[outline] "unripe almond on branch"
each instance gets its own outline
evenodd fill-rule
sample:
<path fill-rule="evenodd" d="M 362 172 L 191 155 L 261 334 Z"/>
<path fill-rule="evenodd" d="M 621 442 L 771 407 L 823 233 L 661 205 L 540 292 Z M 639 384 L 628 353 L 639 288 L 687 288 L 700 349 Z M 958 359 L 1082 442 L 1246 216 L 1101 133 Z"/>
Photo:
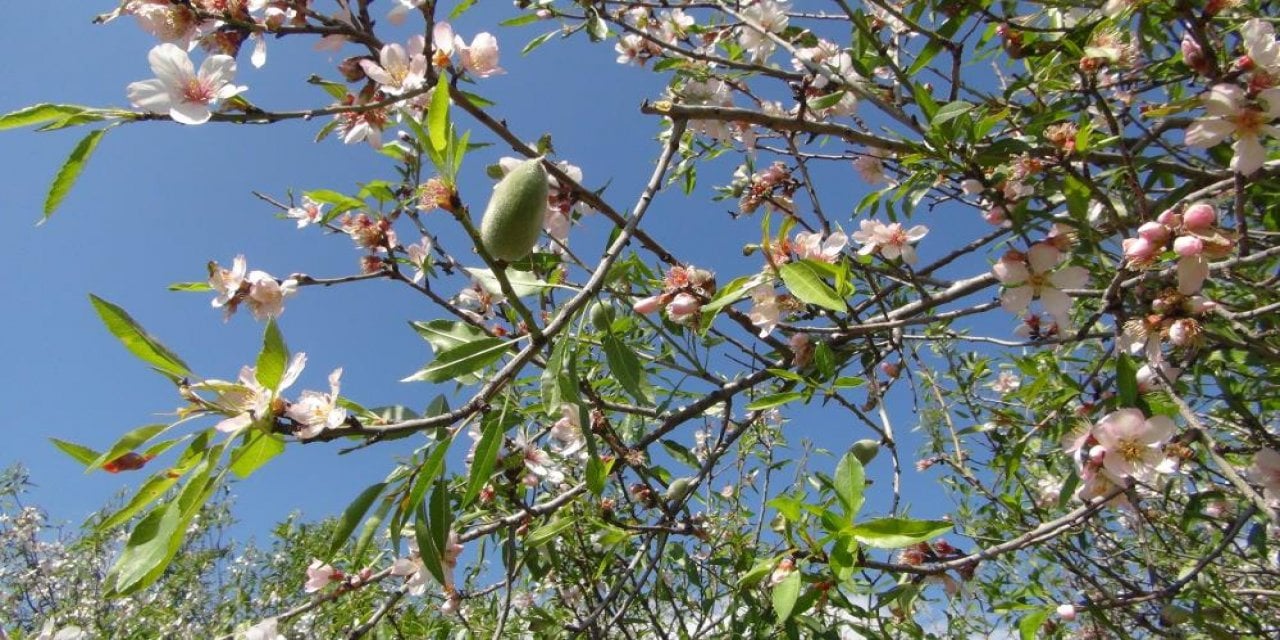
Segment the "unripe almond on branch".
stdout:
<path fill-rule="evenodd" d="M 524 161 L 507 173 L 496 185 L 484 214 L 481 225 L 481 237 L 484 247 L 492 257 L 510 262 L 522 259 L 529 254 L 539 237 L 543 224 L 549 191 L 548 175 L 539 158 Z"/>

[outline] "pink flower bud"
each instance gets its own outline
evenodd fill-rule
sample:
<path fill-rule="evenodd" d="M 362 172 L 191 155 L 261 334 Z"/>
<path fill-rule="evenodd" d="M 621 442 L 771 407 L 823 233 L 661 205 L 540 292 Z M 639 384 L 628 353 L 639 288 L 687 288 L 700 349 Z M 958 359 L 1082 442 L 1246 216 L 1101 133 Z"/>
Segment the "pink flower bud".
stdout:
<path fill-rule="evenodd" d="M 1200 255 L 1204 250 L 1204 243 L 1201 239 L 1194 236 L 1181 236 L 1174 240 L 1173 249 L 1179 255 L 1185 257 L 1192 257 Z"/>
<path fill-rule="evenodd" d="M 1168 240 L 1170 232 L 1168 227 L 1158 222 L 1147 222 L 1140 226 L 1137 232 L 1139 236 L 1156 245 L 1161 245 Z"/>
<path fill-rule="evenodd" d="M 1172 210 L 1166 210 L 1158 215 L 1157 222 L 1171 228 L 1179 226 L 1181 222 L 1181 217 Z"/>
<path fill-rule="evenodd" d="M 1072 621 L 1076 619 L 1077 613 L 1073 604 L 1062 604 L 1057 607 L 1056 612 L 1058 616 L 1067 621 Z"/>
<path fill-rule="evenodd" d="M 1154 257 L 1157 252 L 1157 247 L 1151 242 L 1145 238 L 1139 237 L 1137 238 L 1127 238 L 1122 241 L 1123 251 L 1126 259 L 1130 265 L 1141 265 L 1150 262 Z"/>
<path fill-rule="evenodd" d="M 884 374 L 890 378 L 897 378 L 901 371 L 901 364 L 896 362 L 885 361 L 880 363 L 879 368 Z"/>
<path fill-rule="evenodd" d="M 668 296 L 667 294 L 661 294 L 637 300 L 633 305 L 633 310 L 642 314 L 648 314 L 656 312 L 666 305 Z"/>
<path fill-rule="evenodd" d="M 1004 224 L 1007 220 L 1007 212 L 1001 205 L 995 205 L 986 211 L 983 215 L 983 219 L 990 224 L 998 226 Z"/>
<path fill-rule="evenodd" d="M 1185 34 L 1180 44 L 1183 60 L 1186 65 L 1198 73 L 1203 74 L 1209 70 L 1209 64 L 1200 45 L 1192 38 L 1190 34 Z"/>
<path fill-rule="evenodd" d="M 697 298 L 690 294 L 686 293 L 680 293 L 675 296 L 667 306 L 668 314 L 674 318 L 687 316 L 697 312 L 701 308 L 701 303 Z"/>
<path fill-rule="evenodd" d="M 1188 208 L 1183 215 L 1183 224 L 1184 228 L 1190 231 L 1199 231 L 1207 229 L 1213 226 L 1216 221 L 1216 213 L 1211 205 L 1204 203 L 1197 203 Z"/>

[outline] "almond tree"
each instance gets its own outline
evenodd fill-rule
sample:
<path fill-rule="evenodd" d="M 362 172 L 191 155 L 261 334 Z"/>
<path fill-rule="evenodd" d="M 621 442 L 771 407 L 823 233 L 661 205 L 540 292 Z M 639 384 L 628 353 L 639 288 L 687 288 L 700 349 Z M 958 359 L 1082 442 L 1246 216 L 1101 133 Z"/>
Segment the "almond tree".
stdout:
<path fill-rule="evenodd" d="M 262 350 L 239 372 L 198 373 L 115 304 L 94 297 L 94 308 L 129 350 L 176 384 L 181 420 L 131 431 L 102 452 L 59 440 L 56 444 L 93 471 L 160 467 L 104 528 L 142 515 L 105 580 L 114 595 L 149 589 L 176 555 L 192 517 L 232 476 L 245 477 L 301 441 L 364 450 L 412 435 L 421 446 L 353 500 L 307 575 L 308 590 L 266 618 L 218 630 L 230 637 L 272 637 L 373 585 L 393 585 L 342 632 L 395 637 L 406 619 L 442 635 L 561 637 L 968 637 L 1017 630 L 1025 637 L 1268 637 L 1278 633 L 1280 572 L 1272 547 L 1280 522 L 1275 416 L 1277 235 L 1274 142 L 1280 109 L 1280 50 L 1265 2 L 890 2 L 518 2 L 505 26 L 549 25 L 523 52 L 533 54 L 560 35 L 614 46 L 599 53 L 662 75 L 668 89 L 636 106 L 653 119 L 653 156 L 632 159 L 650 177 L 639 194 L 608 192 L 585 158 L 560 158 L 536 125 L 537 104 L 495 105 L 482 97 L 489 79 L 501 74 L 503 31 L 460 34 L 447 22 L 473 3 L 349 0 L 127 0 L 99 21 L 134 21 L 159 41 L 148 56 L 155 77 L 127 88 L 133 110 L 44 104 L 0 117 L 0 126 L 93 127 L 55 179 L 45 214 L 51 214 L 108 130 L 153 121 L 219 127 L 309 120 L 318 134 L 396 158 L 397 170 L 349 194 L 335 189 L 263 197 L 265 211 L 358 246 L 363 256 L 347 275 L 274 277 L 241 258 L 180 289 L 209 291 L 227 315 L 244 306 L 265 325 Z M 370 280 L 389 280 L 435 309 L 412 325 L 436 355 L 405 382 L 447 385 L 430 406 L 376 409 L 378 398 L 343 398 L 336 370 L 326 391 L 288 389 L 306 360 L 286 347 L 279 319 L 291 298 Z M 235 79 L 237 60 L 266 65 L 266 45 L 300 43 L 350 55 L 292 110 L 263 110 Z M 734 208 L 721 237 L 692 256 L 667 250 L 674 230 L 649 221 L 660 202 L 703 216 Z M 484 172 L 523 181 L 547 173 L 545 206 L 508 205 L 459 189 L 460 177 Z M 794 416 L 847 426 L 848 451 L 831 455 L 803 444 L 810 428 Z M 536 248 L 486 233 L 481 213 L 516 217 L 503 224 L 544 230 Z M 913 516 L 906 502 L 942 489 L 955 505 L 946 519 Z M 850 197 L 850 181 L 868 182 L 865 198 Z M 903 446 L 910 429 L 926 434 L 921 446 Z M 733 174 L 709 190 L 698 179 Z"/>

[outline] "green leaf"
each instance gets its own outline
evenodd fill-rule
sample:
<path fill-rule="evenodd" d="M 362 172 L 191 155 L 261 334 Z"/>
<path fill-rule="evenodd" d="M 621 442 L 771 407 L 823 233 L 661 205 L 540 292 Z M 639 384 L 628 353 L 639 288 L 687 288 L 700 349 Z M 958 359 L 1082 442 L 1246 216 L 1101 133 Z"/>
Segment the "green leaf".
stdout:
<path fill-rule="evenodd" d="M 432 346 L 434 352 L 438 354 L 449 349 L 484 338 L 486 334 L 479 329 L 464 322 L 439 319 L 425 322 L 420 321 L 412 322 L 411 327 Z"/>
<path fill-rule="evenodd" d="M 802 576 L 799 570 L 794 571 L 772 588 L 772 606 L 779 624 L 790 617 L 800 593 L 802 585 Z"/>
<path fill-rule="evenodd" d="M 174 536 L 182 533 L 179 528 L 182 521 L 182 514 L 177 502 L 170 502 L 159 506 L 142 519 L 131 533 L 124 550 L 107 574 L 108 593 L 115 595 L 127 595 L 144 587 L 156 578 L 176 552 L 176 546 L 172 544 Z"/>
<path fill-rule="evenodd" d="M 509 347 L 509 343 L 503 339 L 486 337 L 441 352 L 429 366 L 402 380 L 402 382 L 423 381 L 438 383 L 457 378 L 477 371 L 500 359 Z"/>
<path fill-rule="evenodd" d="M 355 528 L 364 517 L 373 503 L 387 486 L 387 482 L 381 482 L 368 487 L 357 496 L 345 509 L 330 539 L 328 556 L 333 557 L 347 541 Z"/>
<path fill-rule="evenodd" d="M 1118 355 L 1116 367 L 1116 380 L 1120 407 L 1135 407 L 1138 399 L 1138 391 L 1136 375 L 1137 371 L 1133 361 L 1127 354 L 1122 353 Z"/>
<path fill-rule="evenodd" d="M 42 223 L 47 220 L 55 212 L 78 178 L 89 158 L 108 129 L 99 129 L 89 133 L 76 146 L 53 180 L 44 203 Z"/>
<path fill-rule="evenodd" d="M 848 519 L 852 521 L 858 514 L 864 502 L 865 476 L 863 465 L 851 450 L 845 454 L 837 465 L 833 479 L 834 488 Z"/>
<path fill-rule="evenodd" d="M 1046 608 L 1029 614 L 1020 621 L 1018 627 L 1020 640 L 1034 640 L 1040 637 L 1039 630 L 1052 612 L 1050 609 Z"/>
<path fill-rule="evenodd" d="M 125 454 L 135 450 L 141 445 L 170 427 L 165 424 L 153 424 L 137 428 L 130 431 L 123 436 L 108 450 L 89 462 L 86 468 L 86 473 L 99 469 L 105 464 Z"/>
<path fill-rule="evenodd" d="M 783 392 L 768 395 L 758 398 L 746 406 L 746 409 L 751 411 L 762 410 L 782 405 L 797 400 L 802 399 L 805 395 L 801 392 Z"/>
<path fill-rule="evenodd" d="M 416 509 L 416 514 L 414 528 L 414 534 L 418 547 L 420 557 L 424 565 L 440 584 L 444 584 L 444 576 L 439 549 L 435 545 L 431 532 L 430 524 L 425 506 L 419 505 Z"/>
<path fill-rule="evenodd" d="M 939 108 L 930 122 L 931 127 L 935 128 L 968 112 L 973 109 L 975 105 L 962 100 L 957 100 L 948 103 Z"/>
<path fill-rule="evenodd" d="M 230 460 L 229 468 L 233 474 L 242 479 L 246 478 L 285 450 L 286 444 L 282 437 L 259 430 L 252 430 L 247 433 L 248 440 L 232 452 Z"/>
<path fill-rule="evenodd" d="M 769 575 L 777 564 L 777 560 L 771 558 L 767 558 L 757 562 L 753 567 L 739 578 L 737 585 L 739 590 L 753 587 L 761 582 L 765 576 Z"/>
<path fill-rule="evenodd" d="M 449 77 L 447 73 L 440 73 L 427 114 L 427 127 L 430 145 L 435 152 L 443 156 L 448 145 L 449 107 Z"/>
<path fill-rule="evenodd" d="M 559 29 L 557 29 L 538 36 L 525 45 L 521 52 L 522 56 L 527 55 L 534 50 L 547 42 L 551 38 L 561 33 Z"/>
<path fill-rule="evenodd" d="M 765 277 L 762 273 L 750 276 L 743 276 L 735 279 L 719 290 L 709 303 L 701 308 L 702 313 L 714 313 L 728 306 L 749 295 L 751 290 L 765 281 Z"/>
<path fill-rule="evenodd" d="M 608 476 L 613 465 L 613 461 L 605 462 L 596 455 L 591 455 L 587 461 L 586 474 L 586 483 L 589 491 L 594 495 L 599 496 L 603 494 Z"/>
<path fill-rule="evenodd" d="M 43 103 L 38 104 L 5 114 L 0 115 L 0 130 L 4 130 L 34 125 L 52 121 L 60 120 L 68 116 L 79 114 L 88 109 L 80 106 Z"/>
<path fill-rule="evenodd" d="M 555 538 L 562 532 L 570 527 L 574 524 L 574 518 L 568 517 L 558 517 L 529 533 L 525 540 L 525 546 L 528 548 L 535 548 Z"/>
<path fill-rule="evenodd" d="M 577 399 L 577 390 L 572 381 L 567 374 L 566 358 L 575 356 L 570 351 L 572 341 L 568 336 L 556 342 L 547 360 L 546 366 L 540 376 L 540 384 L 542 400 L 545 410 L 549 416 L 555 417 L 559 416 L 562 404 L 573 401 Z"/>
<path fill-rule="evenodd" d="M 461 505 L 463 509 L 467 508 L 480 492 L 489 479 L 497 460 L 499 451 L 503 442 L 503 436 L 505 432 L 503 416 L 495 420 L 489 420 L 483 429 L 481 439 L 477 442 L 466 490 Z M 506 407 L 505 402 L 502 413 L 505 417 Z"/>
<path fill-rule="evenodd" d="M 74 443 L 54 438 L 48 439 L 60 450 L 76 461 L 86 466 L 92 464 L 101 455 L 96 450 Z"/>
<path fill-rule="evenodd" d="M 265 389 L 276 390 L 283 378 L 288 363 L 289 353 L 275 319 L 271 318 L 268 322 L 264 330 L 262 347 L 257 359 L 255 373 L 256 379 Z"/>
<path fill-rule="evenodd" d="M 185 377 L 191 375 L 189 368 L 178 356 L 152 337 L 126 312 L 121 308 L 96 296 L 91 294 L 91 303 L 108 329 L 135 356 L 163 372 L 176 377 Z"/>
<path fill-rule="evenodd" d="M 537 295 L 544 290 L 550 287 L 550 284 L 540 279 L 532 272 L 508 269 L 504 272 L 516 296 L 522 298 Z M 489 293 L 493 295 L 503 295 L 500 284 L 491 270 L 482 268 L 463 268 L 467 273 Z"/>
<path fill-rule="evenodd" d="M 167 287 L 168 291 L 183 292 L 207 292 L 212 291 L 212 287 L 206 282 L 181 282 L 172 284 Z"/>
<path fill-rule="evenodd" d="M 643 370 L 639 360 L 633 350 L 612 334 L 602 335 L 602 344 L 610 370 L 614 377 L 626 392 L 639 403 L 647 404 L 648 400 L 642 388 L 643 380 Z"/>
<path fill-rule="evenodd" d="M 920 520 L 892 517 L 885 517 L 854 525 L 848 530 L 858 541 L 868 546 L 887 549 L 897 549 L 928 540 L 950 531 L 954 524 L 948 521 L 928 520 Z"/>
<path fill-rule="evenodd" d="M 319 189 L 321 190 L 304 191 L 303 195 L 319 203 L 328 205 L 332 208 L 324 214 L 323 221 L 330 221 L 340 214 L 349 211 L 364 208 L 366 203 L 362 200 L 329 189 Z"/>
<path fill-rule="evenodd" d="M 805 303 L 814 304 L 832 311 L 841 312 L 847 310 L 844 302 L 833 289 L 822 280 L 819 269 L 811 264 L 807 260 L 784 264 L 779 270 L 782 279 L 792 294 Z"/>

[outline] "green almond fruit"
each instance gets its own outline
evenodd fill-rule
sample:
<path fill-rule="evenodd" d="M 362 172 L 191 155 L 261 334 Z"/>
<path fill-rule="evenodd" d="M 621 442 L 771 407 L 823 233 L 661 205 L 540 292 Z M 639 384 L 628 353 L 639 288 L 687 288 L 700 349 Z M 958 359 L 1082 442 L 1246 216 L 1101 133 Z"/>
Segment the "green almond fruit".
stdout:
<path fill-rule="evenodd" d="M 539 158 L 524 161 L 509 172 L 496 185 L 482 219 L 480 234 L 484 248 L 494 258 L 512 262 L 522 259 L 529 254 L 539 238 L 543 225 L 549 191 L 548 175 Z"/>
<path fill-rule="evenodd" d="M 880 448 L 879 441 L 868 439 L 858 441 L 853 444 L 851 449 L 854 456 L 865 466 L 869 464 L 877 455 Z"/>

